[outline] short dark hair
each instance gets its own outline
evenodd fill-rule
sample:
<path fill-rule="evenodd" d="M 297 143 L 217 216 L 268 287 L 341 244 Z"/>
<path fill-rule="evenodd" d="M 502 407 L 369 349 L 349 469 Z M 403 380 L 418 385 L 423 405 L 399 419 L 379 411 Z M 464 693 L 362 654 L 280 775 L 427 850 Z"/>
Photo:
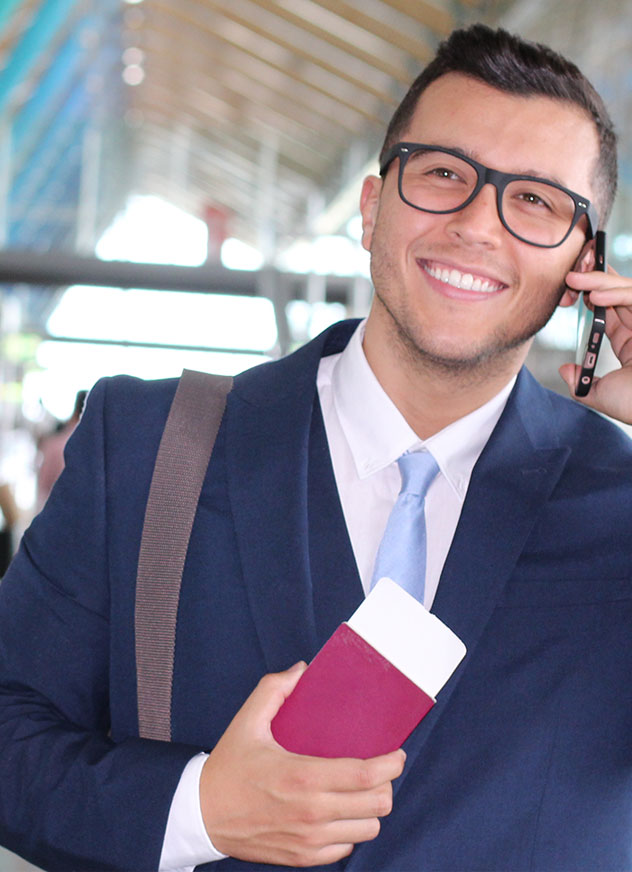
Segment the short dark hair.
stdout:
<path fill-rule="evenodd" d="M 597 206 L 600 217 L 600 225 L 604 226 L 611 211 L 617 187 L 617 158 L 616 135 L 612 121 L 600 96 L 576 65 L 546 46 L 524 40 L 501 29 L 492 29 L 480 23 L 467 28 L 456 30 L 439 45 L 436 56 L 424 69 L 413 83 L 391 119 L 380 156 L 380 163 L 389 147 L 402 138 L 411 121 L 421 94 L 433 82 L 447 73 L 456 72 L 476 79 L 505 92 L 525 96 L 537 95 L 549 97 L 578 105 L 592 120 L 598 132 L 600 150 L 594 177 L 595 187 L 599 200 Z"/>

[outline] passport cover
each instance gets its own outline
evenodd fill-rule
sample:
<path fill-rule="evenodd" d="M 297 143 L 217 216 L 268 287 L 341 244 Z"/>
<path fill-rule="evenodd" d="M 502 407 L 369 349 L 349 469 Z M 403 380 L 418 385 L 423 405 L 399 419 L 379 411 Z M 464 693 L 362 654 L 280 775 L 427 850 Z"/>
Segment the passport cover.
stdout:
<path fill-rule="evenodd" d="M 370 758 L 399 748 L 415 727 L 433 706 L 435 701 L 351 628 L 347 623 L 342 623 L 321 649 L 301 677 L 292 693 L 285 701 L 272 722 L 272 732 L 277 742 L 290 751 L 311 756 Z"/>

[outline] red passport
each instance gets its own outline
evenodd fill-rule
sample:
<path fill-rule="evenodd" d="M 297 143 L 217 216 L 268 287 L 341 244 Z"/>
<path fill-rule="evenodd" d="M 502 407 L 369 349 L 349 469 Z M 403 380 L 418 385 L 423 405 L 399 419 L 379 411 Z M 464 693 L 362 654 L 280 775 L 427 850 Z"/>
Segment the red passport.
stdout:
<path fill-rule="evenodd" d="M 273 721 L 272 730 L 275 739 L 289 751 L 313 756 L 370 758 L 397 749 L 434 704 L 434 700 L 417 686 L 346 624 L 341 624 L 316 656 Z"/>
<path fill-rule="evenodd" d="M 451 631 L 390 579 L 382 579 L 348 622 L 341 624 L 318 653 L 272 721 L 272 732 L 278 743 L 292 752 L 314 756 L 368 758 L 398 749 L 435 703 L 434 695 L 447 680 L 465 654 L 465 647 Z"/>

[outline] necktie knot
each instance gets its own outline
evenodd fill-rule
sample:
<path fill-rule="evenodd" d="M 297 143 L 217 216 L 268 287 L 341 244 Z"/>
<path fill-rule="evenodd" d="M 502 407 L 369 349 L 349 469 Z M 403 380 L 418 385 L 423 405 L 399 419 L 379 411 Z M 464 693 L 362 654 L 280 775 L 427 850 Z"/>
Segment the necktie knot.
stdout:
<path fill-rule="evenodd" d="M 424 495 L 438 471 L 439 467 L 433 456 L 428 451 L 420 451 L 402 455 L 398 460 L 398 464 L 402 478 L 402 483 L 400 494 L 410 494 L 418 496 Z"/>

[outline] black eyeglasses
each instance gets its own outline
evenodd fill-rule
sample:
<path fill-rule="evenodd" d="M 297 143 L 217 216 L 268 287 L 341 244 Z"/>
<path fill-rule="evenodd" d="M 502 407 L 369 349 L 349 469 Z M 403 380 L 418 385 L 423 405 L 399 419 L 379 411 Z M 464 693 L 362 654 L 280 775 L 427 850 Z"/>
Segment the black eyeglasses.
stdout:
<path fill-rule="evenodd" d="M 506 173 L 491 169 L 454 150 L 434 145 L 400 142 L 388 149 L 380 168 L 380 175 L 384 176 L 388 168 L 395 158 L 399 158 L 398 188 L 401 199 L 414 208 L 428 213 L 444 214 L 459 211 L 471 203 L 485 184 L 492 184 L 496 189 L 498 214 L 503 225 L 515 237 L 528 244 L 546 248 L 557 247 L 563 243 L 582 217 L 586 216 L 588 227 L 586 238 L 593 238 L 598 226 L 598 216 L 595 208 L 588 200 L 552 181 L 536 177 Z"/>

